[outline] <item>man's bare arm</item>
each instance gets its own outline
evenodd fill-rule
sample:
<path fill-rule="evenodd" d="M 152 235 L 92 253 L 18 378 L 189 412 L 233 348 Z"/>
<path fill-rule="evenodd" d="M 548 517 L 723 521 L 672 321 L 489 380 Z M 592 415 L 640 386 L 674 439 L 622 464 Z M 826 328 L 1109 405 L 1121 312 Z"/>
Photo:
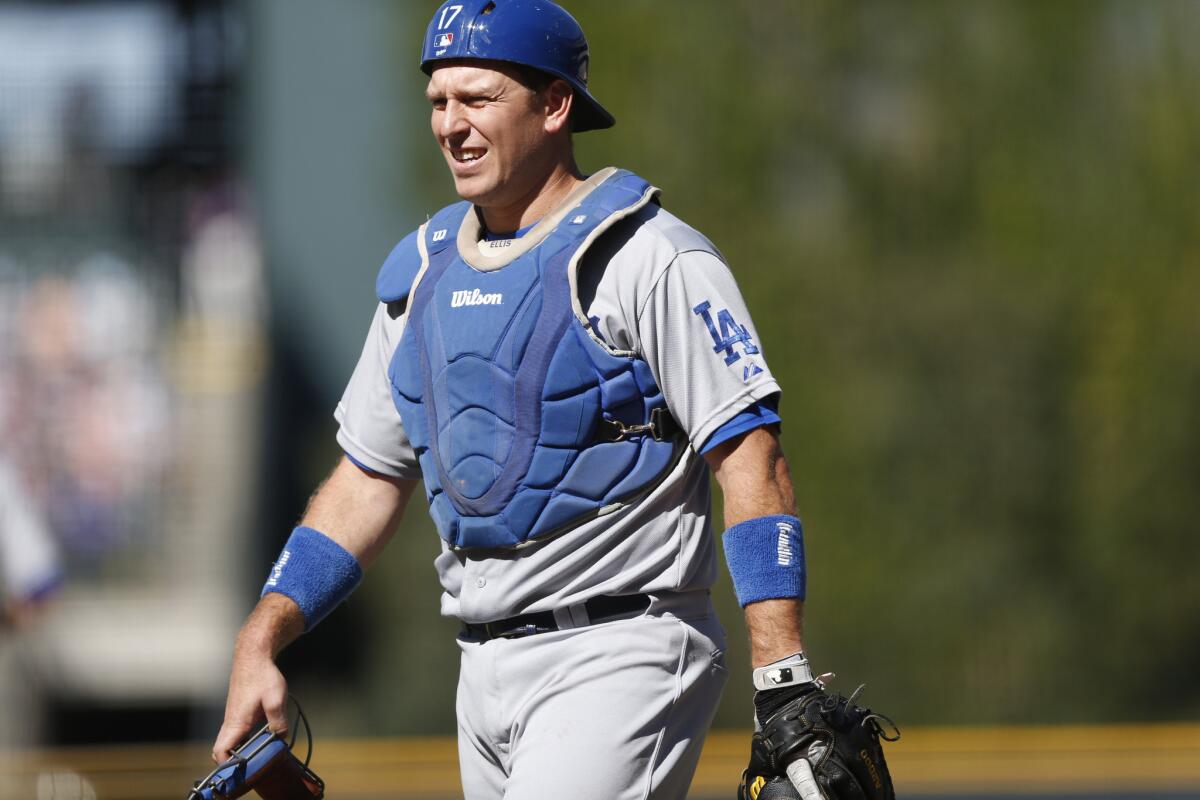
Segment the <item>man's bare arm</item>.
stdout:
<path fill-rule="evenodd" d="M 704 456 L 721 486 L 724 500 L 724 519 L 726 528 L 756 517 L 779 514 L 795 515 L 795 497 L 789 470 L 774 427 L 761 427 L 721 444 Z M 748 604 L 744 610 L 750 643 L 752 667 L 762 666 L 802 650 L 802 633 L 803 601 L 796 599 L 771 599 Z"/>
<path fill-rule="evenodd" d="M 265 717 L 272 731 L 286 734 L 286 682 L 275 664 L 277 655 L 304 631 L 305 619 L 296 603 L 285 595 L 270 592 L 261 599 L 242 627 L 236 641 L 224 722 L 215 742 L 212 756 L 217 763 L 227 759 L 232 749 Z M 354 556 L 364 571 L 374 562 L 392 536 L 417 483 L 364 472 L 347 459 L 342 459 L 312 497 L 300 524 L 320 531 Z"/>

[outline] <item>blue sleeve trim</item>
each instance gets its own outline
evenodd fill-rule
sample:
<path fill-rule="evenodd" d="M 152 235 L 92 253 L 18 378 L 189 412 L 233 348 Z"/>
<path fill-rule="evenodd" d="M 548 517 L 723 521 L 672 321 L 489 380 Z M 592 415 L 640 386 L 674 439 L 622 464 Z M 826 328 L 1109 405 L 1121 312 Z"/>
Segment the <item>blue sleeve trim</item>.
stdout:
<path fill-rule="evenodd" d="M 371 475 L 380 475 L 381 473 L 364 464 L 348 452 L 344 452 L 345 458 L 361 470 Z"/>
<path fill-rule="evenodd" d="M 806 594 L 806 568 L 802 527 L 799 519 L 789 515 L 773 515 L 751 519 L 728 528 L 722 537 L 728 567 L 739 603 L 743 607 L 766 599 L 804 599 Z"/>
<path fill-rule="evenodd" d="M 295 601 L 304 615 L 306 632 L 310 630 L 347 598 L 362 579 L 363 573 L 355 557 L 326 535 L 312 528 L 300 526 L 294 529 L 282 552 L 273 567 L 260 596 L 275 592 L 289 597 Z"/>
<path fill-rule="evenodd" d="M 781 423 L 781 419 L 777 412 L 779 395 L 775 394 L 756 402 L 741 411 L 711 434 L 699 451 L 703 455 L 722 443 L 756 428 Z"/>

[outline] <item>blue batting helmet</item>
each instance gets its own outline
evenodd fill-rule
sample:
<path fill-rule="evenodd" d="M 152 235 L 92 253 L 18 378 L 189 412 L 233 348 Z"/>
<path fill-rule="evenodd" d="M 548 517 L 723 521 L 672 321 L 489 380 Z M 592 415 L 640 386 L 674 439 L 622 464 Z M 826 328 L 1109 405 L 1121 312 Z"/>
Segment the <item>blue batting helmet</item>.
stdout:
<path fill-rule="evenodd" d="M 482 59 L 508 62 L 534 68 L 564 80 L 575 90 L 576 106 L 573 110 L 574 131 L 581 131 L 611 127 L 615 120 L 587 90 L 589 50 L 582 28 L 563 8 L 548 0 L 452 0 L 443 3 L 434 15 L 428 27 L 422 49 L 421 70 L 430 75 L 438 61 L 454 59 Z"/>

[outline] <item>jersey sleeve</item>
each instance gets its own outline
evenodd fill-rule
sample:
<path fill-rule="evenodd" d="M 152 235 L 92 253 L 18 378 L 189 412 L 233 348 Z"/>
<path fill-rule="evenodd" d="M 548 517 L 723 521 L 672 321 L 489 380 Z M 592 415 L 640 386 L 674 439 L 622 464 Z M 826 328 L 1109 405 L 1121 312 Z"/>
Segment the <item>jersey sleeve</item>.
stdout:
<path fill-rule="evenodd" d="M 672 413 L 697 449 L 701 450 L 716 431 L 753 405 L 779 394 L 781 389 L 769 370 L 752 319 L 729 268 L 717 254 L 706 249 L 680 251 L 653 284 L 647 296 L 640 301 L 635 320 L 640 351 L 654 372 Z"/>
<path fill-rule="evenodd" d="M 778 413 L 778 395 L 774 395 L 768 399 L 754 403 L 744 409 L 731 419 L 724 423 L 708 437 L 698 451 L 702 454 L 706 454 L 722 443 L 757 428 L 782 423 Z"/>
<path fill-rule="evenodd" d="M 334 415 L 339 425 L 337 440 L 349 458 L 359 466 L 373 472 L 398 478 L 411 479 L 420 477 L 420 468 L 413 448 L 403 428 L 399 414 L 393 403 L 388 369 L 404 319 L 394 320 L 388 312 L 388 305 L 381 303 L 378 307 L 366 339 L 362 353 Z"/>

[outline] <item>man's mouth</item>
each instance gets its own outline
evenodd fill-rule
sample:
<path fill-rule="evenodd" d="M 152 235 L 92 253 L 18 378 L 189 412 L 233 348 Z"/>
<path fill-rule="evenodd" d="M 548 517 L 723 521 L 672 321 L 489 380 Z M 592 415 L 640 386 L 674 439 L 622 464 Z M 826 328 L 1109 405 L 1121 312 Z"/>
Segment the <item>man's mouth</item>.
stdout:
<path fill-rule="evenodd" d="M 453 149 L 450 151 L 452 157 L 456 162 L 466 164 L 477 162 L 486 155 L 487 151 L 481 148 L 463 148 L 459 149 Z"/>

